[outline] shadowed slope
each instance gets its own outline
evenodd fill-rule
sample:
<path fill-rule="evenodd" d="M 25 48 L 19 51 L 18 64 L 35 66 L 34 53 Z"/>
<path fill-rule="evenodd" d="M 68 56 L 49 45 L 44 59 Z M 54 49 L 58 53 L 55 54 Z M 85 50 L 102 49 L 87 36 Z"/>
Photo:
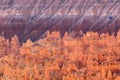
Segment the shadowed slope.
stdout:
<path fill-rule="evenodd" d="M 119 28 L 120 22 L 119 18 L 120 19 L 119 15 L 120 11 L 120 1 L 118 0 L 113 0 L 115 1 L 109 0 L 65 0 L 35 0 L 37 1 L 31 0 L 8 0 L 4 1 L 4 0 L 0 2 L 0 24 L 1 22 L 0 28 L 0 32 L 5 32 L 5 37 L 8 38 L 9 38 L 15 34 L 17 34 L 21 43 L 25 41 L 29 38 L 30 38 L 34 41 L 35 41 L 43 37 L 47 30 L 54 31 L 59 31 L 61 32 L 61 36 L 63 36 L 64 32 L 66 31 L 70 34 L 74 31 L 76 36 L 80 36 L 80 32 L 82 29 L 83 33 L 86 33 L 88 31 L 96 31 L 100 33 L 107 32 L 111 33 L 110 34 L 114 32 L 116 33 L 120 27 Z"/>

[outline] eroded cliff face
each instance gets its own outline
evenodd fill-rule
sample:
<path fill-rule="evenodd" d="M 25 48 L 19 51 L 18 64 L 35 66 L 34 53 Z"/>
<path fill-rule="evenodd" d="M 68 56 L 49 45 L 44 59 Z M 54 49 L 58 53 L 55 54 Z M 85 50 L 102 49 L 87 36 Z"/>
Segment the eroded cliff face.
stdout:
<path fill-rule="evenodd" d="M 19 38 L 20 42 L 23 42 L 30 38 L 34 41 L 35 41 L 43 37 L 47 30 L 54 31 L 61 31 L 61 37 L 66 30 L 70 35 L 74 31 L 76 36 L 80 36 L 81 29 L 85 34 L 88 31 L 96 31 L 100 33 L 107 32 L 111 33 L 116 32 L 117 32 L 120 27 L 120 15 L 119 17 L 120 11 L 120 0 L 0 0 L 0 30 L 1 34 L 3 31 L 6 38 L 9 38 L 15 34 L 17 34 Z"/>

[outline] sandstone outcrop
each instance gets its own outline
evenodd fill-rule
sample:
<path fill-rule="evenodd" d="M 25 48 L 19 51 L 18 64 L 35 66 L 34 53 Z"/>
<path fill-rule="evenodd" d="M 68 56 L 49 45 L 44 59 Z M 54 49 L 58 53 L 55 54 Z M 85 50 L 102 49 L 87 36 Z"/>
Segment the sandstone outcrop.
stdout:
<path fill-rule="evenodd" d="M 11 37 L 15 34 L 19 37 L 20 42 L 23 42 L 30 38 L 34 41 L 35 41 L 43 37 L 47 30 L 54 31 L 59 31 L 61 32 L 61 36 L 63 36 L 64 32 L 66 31 L 70 34 L 74 31 L 76 36 L 80 36 L 80 32 L 82 29 L 83 33 L 86 33 L 88 31 L 96 31 L 100 33 L 106 32 L 110 33 L 110 34 L 115 32 L 115 36 L 116 34 L 120 27 L 120 20 L 119 16 L 120 12 L 120 0 L 34 0 L 36 1 L 32 0 L 0 0 L 0 32 L 4 32 L 6 38 L 10 38 Z"/>

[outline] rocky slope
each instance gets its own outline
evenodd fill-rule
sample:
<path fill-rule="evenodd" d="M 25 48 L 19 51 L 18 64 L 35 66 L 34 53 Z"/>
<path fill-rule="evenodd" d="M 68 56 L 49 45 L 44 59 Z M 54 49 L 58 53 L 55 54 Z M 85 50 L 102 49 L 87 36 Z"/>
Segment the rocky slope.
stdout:
<path fill-rule="evenodd" d="M 61 32 L 61 36 L 63 36 L 63 34 L 66 30 L 70 35 L 74 31 L 76 36 L 80 36 L 80 32 L 82 29 L 83 33 L 86 33 L 88 31 L 96 31 L 100 33 L 107 32 L 111 33 L 116 32 L 117 32 L 120 27 L 120 15 L 119 17 L 120 11 L 120 1 L 118 0 L 74 0 L 0 0 L 0 29 L 1 35 L 3 31 L 6 38 L 9 38 L 15 34 L 17 34 L 19 37 L 20 42 L 23 42 L 30 38 L 34 41 L 35 41 L 43 37 L 47 30 L 54 31 L 59 31 Z"/>

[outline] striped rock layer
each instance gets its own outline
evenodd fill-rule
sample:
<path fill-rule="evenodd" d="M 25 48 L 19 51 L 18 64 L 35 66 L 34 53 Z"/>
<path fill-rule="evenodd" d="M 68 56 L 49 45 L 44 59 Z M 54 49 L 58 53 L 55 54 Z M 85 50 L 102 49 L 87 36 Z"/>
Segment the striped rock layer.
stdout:
<path fill-rule="evenodd" d="M 105 33 L 107 32 L 111 34 L 115 32 L 115 36 L 120 27 L 120 15 L 119 17 L 120 11 L 120 0 L 0 0 L 0 33 L 4 32 L 4 36 L 7 38 L 9 38 L 15 34 L 17 34 L 19 38 L 20 42 L 23 42 L 30 38 L 34 41 L 35 41 L 43 37 L 44 35 L 48 30 L 52 32 L 53 31 L 60 31 L 62 37 L 66 30 L 70 35 L 73 31 L 75 34 L 75 36 L 80 36 L 81 29 L 85 34 L 88 31 L 93 31 L 101 33 Z"/>

